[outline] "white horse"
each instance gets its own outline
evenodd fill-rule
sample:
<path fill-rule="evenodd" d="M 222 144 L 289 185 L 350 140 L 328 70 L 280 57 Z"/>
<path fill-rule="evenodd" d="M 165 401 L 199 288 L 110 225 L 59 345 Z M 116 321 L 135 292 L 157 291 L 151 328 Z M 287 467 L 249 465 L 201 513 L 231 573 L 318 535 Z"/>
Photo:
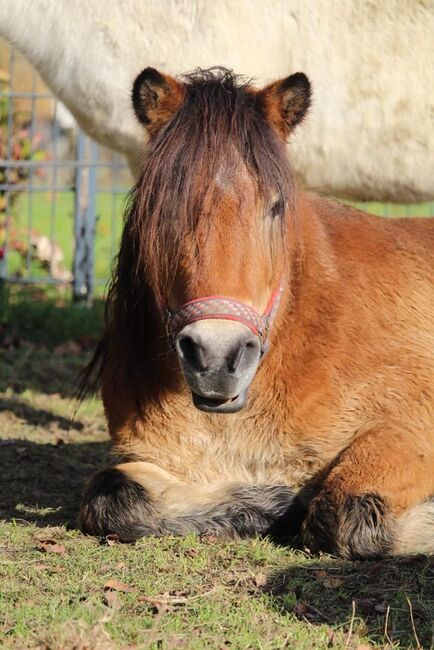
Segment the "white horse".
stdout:
<path fill-rule="evenodd" d="M 131 106 L 130 96 L 133 79 L 141 69 L 148 65 L 174 74 L 200 67 L 223 65 L 264 82 L 301 69 L 311 78 L 315 91 L 312 114 L 292 145 L 294 165 L 306 186 L 337 195 L 400 201 L 422 200 L 434 198 L 434 0 L 235 0 L 36 0 L 5 0 L 0 3 L 0 34 L 25 54 L 57 96 L 66 104 L 84 130 L 97 140 L 125 154 L 133 171 L 138 171 L 138 163 L 145 144 Z"/>

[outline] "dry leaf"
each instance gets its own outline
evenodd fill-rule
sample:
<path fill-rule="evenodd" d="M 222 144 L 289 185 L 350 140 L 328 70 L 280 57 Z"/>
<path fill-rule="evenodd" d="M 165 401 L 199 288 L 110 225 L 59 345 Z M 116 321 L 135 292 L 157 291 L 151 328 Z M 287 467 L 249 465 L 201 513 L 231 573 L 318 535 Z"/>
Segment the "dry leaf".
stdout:
<path fill-rule="evenodd" d="M 322 569 L 314 572 L 315 577 L 320 578 L 318 579 L 323 579 L 327 578 L 328 575 L 326 571 Z"/>
<path fill-rule="evenodd" d="M 145 602 L 149 604 L 152 612 L 154 615 L 158 615 L 173 610 L 173 606 L 168 602 L 169 594 L 165 593 L 163 596 L 155 598 L 143 595 L 139 595 L 137 599 L 138 602 Z"/>
<path fill-rule="evenodd" d="M 75 354 L 79 354 L 81 351 L 81 346 L 76 342 L 71 340 L 60 344 L 54 348 L 53 353 L 54 355 Z"/>
<path fill-rule="evenodd" d="M 104 594 L 104 598 L 103 599 L 106 606 L 117 610 L 121 608 L 121 604 L 120 604 L 118 596 L 116 592 L 111 590 L 107 590 Z"/>
<path fill-rule="evenodd" d="M 119 543 L 119 537 L 117 534 L 113 533 L 114 534 L 109 534 L 107 535 L 103 538 L 101 544 L 109 546 L 113 546 Z"/>
<path fill-rule="evenodd" d="M 307 619 L 309 621 L 318 622 L 319 620 L 323 620 L 327 621 L 327 617 L 317 609 L 313 606 L 301 600 L 297 601 L 293 609 L 294 612 L 298 617 Z"/>
<path fill-rule="evenodd" d="M 336 588 L 341 586 L 344 584 L 344 580 L 340 578 L 331 576 L 327 577 L 324 581 L 324 586 L 331 588 Z"/>
<path fill-rule="evenodd" d="M 330 648 L 335 646 L 338 640 L 337 639 L 336 632 L 332 630 L 329 630 L 327 634 L 327 639 L 328 639 L 327 643 L 327 647 Z"/>
<path fill-rule="evenodd" d="M 134 591 L 134 589 L 126 584 L 123 583 L 116 579 L 110 579 L 105 583 L 104 587 L 104 591 L 114 591 L 126 593 Z"/>
<path fill-rule="evenodd" d="M 382 603 L 377 603 L 374 607 L 375 612 L 383 614 L 384 613 L 386 613 L 387 609 L 387 605 L 386 605 Z"/>
<path fill-rule="evenodd" d="M 264 587 L 267 585 L 268 579 L 267 581 L 267 576 L 264 574 L 257 574 L 255 577 L 255 583 L 257 587 Z"/>
<path fill-rule="evenodd" d="M 54 540 L 48 539 L 46 540 L 38 540 L 38 544 L 37 549 L 42 552 L 62 554 L 65 553 L 65 549 L 64 545 L 57 542 Z"/>
<path fill-rule="evenodd" d="M 296 615 L 300 616 L 304 616 L 309 610 L 309 608 L 307 604 L 302 601 L 297 601 L 295 605 L 293 610 Z"/>
<path fill-rule="evenodd" d="M 355 598 L 354 603 L 358 612 L 364 614 L 370 614 L 374 611 L 375 603 L 372 599 L 367 598 L 361 599 Z"/>

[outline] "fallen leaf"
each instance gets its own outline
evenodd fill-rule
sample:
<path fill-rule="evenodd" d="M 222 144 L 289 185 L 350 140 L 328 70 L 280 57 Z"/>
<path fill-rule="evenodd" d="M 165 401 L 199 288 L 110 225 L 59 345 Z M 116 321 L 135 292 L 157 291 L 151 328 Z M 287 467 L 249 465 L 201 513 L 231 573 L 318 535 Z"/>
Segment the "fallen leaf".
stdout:
<path fill-rule="evenodd" d="M 320 579 L 324 579 L 328 577 L 328 575 L 326 571 L 322 569 L 314 572 L 315 577 L 319 578 Z"/>
<path fill-rule="evenodd" d="M 327 577 L 324 581 L 324 586 L 328 587 L 329 588 L 336 588 L 341 586 L 344 584 L 344 580 L 340 578 L 331 576 Z"/>
<path fill-rule="evenodd" d="M 168 593 L 166 593 L 161 596 L 155 598 L 143 595 L 139 595 L 137 599 L 138 602 L 145 602 L 149 604 L 151 611 L 153 615 L 157 615 L 162 614 L 168 611 L 173 610 L 173 605 L 169 604 L 168 599 L 170 598 Z"/>
<path fill-rule="evenodd" d="M 296 615 L 301 618 L 305 618 L 308 620 L 317 620 L 321 618 L 320 612 L 311 606 L 307 603 L 303 601 L 297 601 L 294 606 L 293 610 Z"/>
<path fill-rule="evenodd" d="M 108 590 L 104 593 L 104 597 L 103 599 L 104 603 L 106 606 L 117 610 L 121 608 L 121 606 L 117 593 L 114 591 Z"/>
<path fill-rule="evenodd" d="M 117 534 L 113 533 L 114 534 L 109 534 L 104 537 L 101 541 L 101 545 L 113 546 L 119 543 L 119 537 Z"/>
<path fill-rule="evenodd" d="M 307 604 L 302 601 L 297 601 L 293 609 L 294 613 L 298 616 L 304 616 L 309 610 L 309 608 Z"/>
<path fill-rule="evenodd" d="M 379 576 L 383 570 L 383 568 L 384 568 L 382 564 L 378 562 L 374 562 L 368 566 L 364 567 L 363 573 L 370 576 L 372 575 L 375 576 Z"/>
<path fill-rule="evenodd" d="M 38 544 L 37 549 L 42 552 L 62 554 L 65 553 L 65 549 L 64 545 L 57 542 L 54 540 L 48 539 L 46 540 L 38 540 Z"/>
<path fill-rule="evenodd" d="M 71 340 L 60 344 L 54 348 L 53 353 L 55 355 L 74 354 L 78 354 L 82 351 L 80 345 L 76 342 Z"/>
<path fill-rule="evenodd" d="M 387 609 L 387 605 L 386 605 L 382 603 L 376 603 L 374 607 L 375 612 L 380 613 L 386 613 Z"/>
<path fill-rule="evenodd" d="M 267 584 L 268 580 L 266 575 L 260 573 L 255 576 L 255 583 L 257 587 L 265 587 Z"/>
<path fill-rule="evenodd" d="M 329 630 L 327 634 L 327 639 L 328 639 L 327 643 L 327 647 L 330 648 L 335 646 L 337 641 L 337 639 L 335 631 L 331 630 Z"/>
<path fill-rule="evenodd" d="M 105 583 L 104 587 L 104 591 L 114 591 L 126 593 L 134 591 L 134 589 L 126 584 L 123 583 L 116 579 L 110 579 Z"/>
<path fill-rule="evenodd" d="M 374 611 L 375 603 L 372 599 L 366 598 L 362 599 L 356 598 L 354 598 L 354 603 L 357 611 L 364 614 L 368 614 L 373 612 Z"/>

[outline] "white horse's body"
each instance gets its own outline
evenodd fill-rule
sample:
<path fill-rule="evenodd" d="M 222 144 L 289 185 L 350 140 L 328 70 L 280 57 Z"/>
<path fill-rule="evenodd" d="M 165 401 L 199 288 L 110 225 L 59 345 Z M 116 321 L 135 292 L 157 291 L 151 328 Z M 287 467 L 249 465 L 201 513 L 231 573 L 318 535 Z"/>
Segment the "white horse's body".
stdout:
<path fill-rule="evenodd" d="M 311 78 L 315 91 L 312 113 L 292 144 L 293 163 L 306 186 L 338 195 L 408 201 L 434 198 L 434 0 L 181 0 L 4 0 L 0 4 L 0 33 L 24 53 L 89 134 L 104 144 L 125 153 L 134 170 L 144 146 L 143 131 L 136 122 L 129 99 L 133 79 L 146 65 L 177 74 L 196 68 L 223 65 L 265 82 L 301 69 Z"/>

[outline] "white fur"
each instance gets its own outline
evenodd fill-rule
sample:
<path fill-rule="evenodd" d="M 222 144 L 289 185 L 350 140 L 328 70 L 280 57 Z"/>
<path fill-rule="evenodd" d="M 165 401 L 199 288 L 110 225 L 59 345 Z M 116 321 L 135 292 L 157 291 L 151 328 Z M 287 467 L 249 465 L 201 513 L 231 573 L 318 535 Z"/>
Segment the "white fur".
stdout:
<path fill-rule="evenodd" d="M 394 549 L 395 554 L 414 554 L 419 553 L 430 554 L 434 554 L 434 501 L 432 500 L 413 507 L 400 517 L 397 522 L 396 541 Z"/>
<path fill-rule="evenodd" d="M 294 164 L 306 186 L 341 196 L 409 201 L 434 199 L 434 0 L 196 0 L 3 0 L 0 4 L 0 34 L 17 46 L 34 64 L 51 89 L 63 100 L 84 129 L 99 141 L 125 153 L 136 171 L 145 136 L 134 117 L 130 101 L 131 82 L 145 65 L 176 74 L 201 66 L 224 65 L 265 82 L 299 70 L 309 75 L 315 90 L 312 113 L 293 139 L 291 150 Z"/>

